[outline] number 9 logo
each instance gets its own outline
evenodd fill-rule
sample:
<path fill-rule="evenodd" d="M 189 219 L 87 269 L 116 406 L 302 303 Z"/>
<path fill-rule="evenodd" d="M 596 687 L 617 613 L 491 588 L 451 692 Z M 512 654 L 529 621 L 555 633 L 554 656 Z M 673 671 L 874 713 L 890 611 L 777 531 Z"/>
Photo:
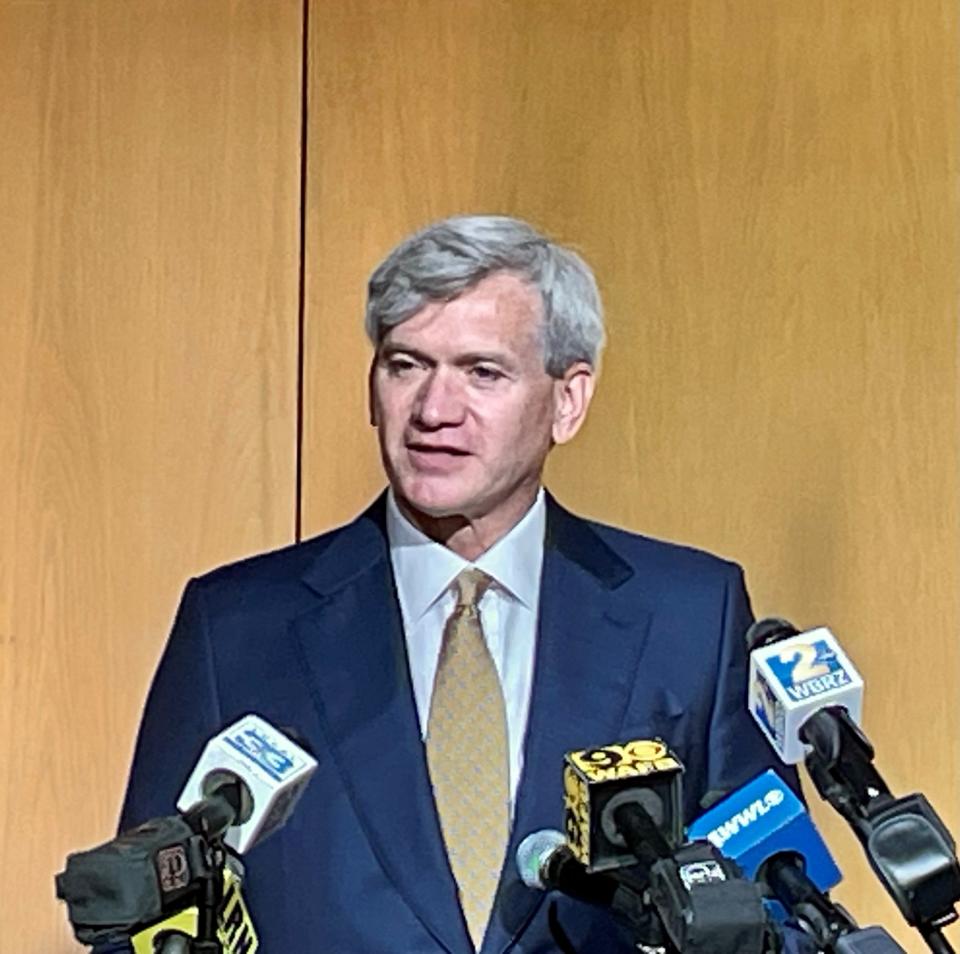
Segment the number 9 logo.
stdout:
<path fill-rule="evenodd" d="M 614 767 L 622 761 L 622 755 L 614 749 L 606 748 L 598 748 L 583 752 L 580 757 L 584 764 L 596 769 L 609 769 Z"/>

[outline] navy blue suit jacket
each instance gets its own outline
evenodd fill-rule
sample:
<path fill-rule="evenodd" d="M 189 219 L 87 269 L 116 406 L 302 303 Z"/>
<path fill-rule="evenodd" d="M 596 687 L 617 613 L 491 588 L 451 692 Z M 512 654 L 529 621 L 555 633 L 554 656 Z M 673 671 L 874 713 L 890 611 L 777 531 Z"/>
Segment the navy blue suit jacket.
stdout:
<path fill-rule="evenodd" d="M 123 828 L 169 813 L 206 739 L 246 712 L 258 712 L 276 725 L 294 727 L 306 740 L 321 764 L 287 826 L 248 854 L 245 889 L 265 954 L 468 954 L 472 951 L 437 820 L 411 685 L 384 524 L 383 497 L 351 524 L 306 542 L 222 568 L 189 583 L 147 702 L 121 822 Z M 711 556 L 577 518 L 549 499 L 532 703 L 512 834 L 483 954 L 544 954 L 558 951 L 548 929 L 546 896 L 521 884 L 513 861 L 518 842 L 533 830 L 562 827 L 562 762 L 565 751 L 634 738 L 661 736 L 685 762 L 685 810 L 689 821 L 706 791 L 733 789 L 773 763 L 772 754 L 746 712 L 744 632 L 752 620 L 740 568 Z M 553 899 L 563 928 L 579 951 L 630 952 L 630 938 L 604 913 L 564 899 Z"/>

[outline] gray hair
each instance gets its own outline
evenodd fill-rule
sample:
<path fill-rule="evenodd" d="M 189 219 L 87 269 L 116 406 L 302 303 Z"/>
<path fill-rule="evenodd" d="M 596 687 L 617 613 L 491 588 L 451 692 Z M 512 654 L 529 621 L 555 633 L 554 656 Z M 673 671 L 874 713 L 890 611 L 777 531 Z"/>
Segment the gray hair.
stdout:
<path fill-rule="evenodd" d="M 543 325 L 541 332 L 546 372 L 558 378 L 575 362 L 584 360 L 596 369 L 605 339 L 601 301 L 593 271 L 575 251 L 556 245 L 520 219 L 496 215 L 454 216 L 427 226 L 401 242 L 373 272 L 369 281 L 365 325 L 368 336 L 376 348 L 390 328 L 407 320 L 433 301 L 452 301 L 490 274 L 507 271 L 518 275 L 539 292 L 543 305 Z"/>

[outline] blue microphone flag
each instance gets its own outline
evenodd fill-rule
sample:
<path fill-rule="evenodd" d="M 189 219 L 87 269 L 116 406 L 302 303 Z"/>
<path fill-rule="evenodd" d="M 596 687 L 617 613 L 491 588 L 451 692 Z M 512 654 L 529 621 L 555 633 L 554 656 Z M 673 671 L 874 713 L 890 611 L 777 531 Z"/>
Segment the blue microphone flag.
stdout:
<path fill-rule="evenodd" d="M 737 862 L 749 878 L 754 878 L 763 862 L 780 852 L 793 852 L 802 856 L 806 863 L 806 873 L 821 891 L 827 891 L 840 882 L 842 875 L 802 802 L 785 782 L 772 769 L 766 771 L 719 802 L 688 827 L 689 839 L 707 839 L 726 856 Z"/>

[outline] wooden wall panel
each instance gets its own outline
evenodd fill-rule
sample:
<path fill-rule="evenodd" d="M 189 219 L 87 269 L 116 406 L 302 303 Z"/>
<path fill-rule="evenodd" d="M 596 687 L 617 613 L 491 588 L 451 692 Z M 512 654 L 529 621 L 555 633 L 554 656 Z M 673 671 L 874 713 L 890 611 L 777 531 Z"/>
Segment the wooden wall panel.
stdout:
<path fill-rule="evenodd" d="M 364 370 L 370 356 L 360 328 L 365 278 L 383 253 L 408 230 L 456 211 L 502 211 L 526 217 L 584 252 L 599 272 L 609 311 L 611 343 L 594 411 L 584 434 L 551 463 L 550 484 L 569 505 L 601 518 L 724 553 L 746 564 L 757 610 L 833 626 L 867 676 L 866 728 L 877 745 L 880 766 L 897 792 L 922 788 L 959 832 L 958 574 L 960 555 L 957 395 L 959 25 L 956 4 L 915 0 L 865 3 L 854 0 L 648 0 L 581 3 L 576 0 L 394 0 L 319 0 L 311 5 L 304 479 L 304 528 L 311 533 L 351 517 L 382 485 L 372 432 L 366 428 Z M 861 919 L 897 926 L 898 916 L 874 882 L 850 833 L 825 810 L 817 810 L 848 877 L 840 893 Z M 897 928 L 909 950 L 920 950 L 916 938 Z"/>
<path fill-rule="evenodd" d="M 220 562 L 291 540 L 294 532 L 301 17 L 301 0 L 88 0 L 0 1 L 0 632 L 0 924 L 2 954 L 41 954 L 78 949 L 53 893 L 53 877 L 69 852 L 111 837 L 144 695 L 186 576 Z"/>

